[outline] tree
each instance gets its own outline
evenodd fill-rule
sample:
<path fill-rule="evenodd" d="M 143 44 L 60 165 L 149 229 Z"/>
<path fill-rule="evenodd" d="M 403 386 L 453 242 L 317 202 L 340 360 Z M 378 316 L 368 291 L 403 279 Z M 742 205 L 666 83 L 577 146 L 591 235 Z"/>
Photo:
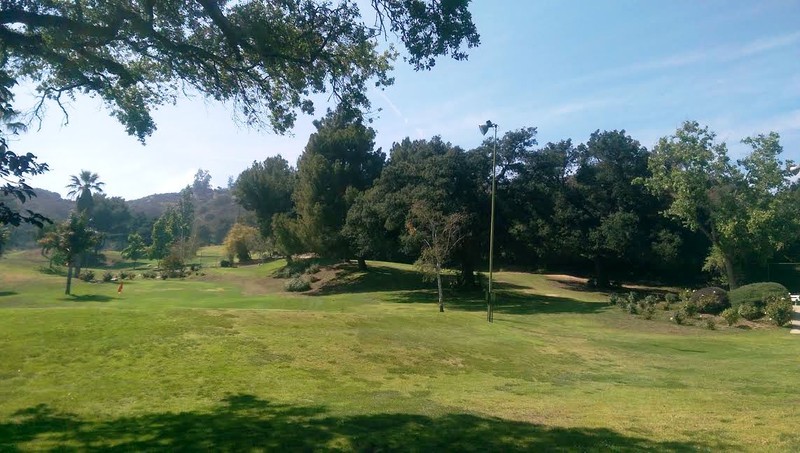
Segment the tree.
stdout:
<path fill-rule="evenodd" d="M 224 241 L 224 245 L 229 261 L 233 262 L 234 257 L 238 258 L 240 263 L 245 263 L 251 261 L 251 252 L 259 251 L 263 251 L 265 247 L 259 232 L 256 228 L 238 223 L 232 226 Z"/>
<path fill-rule="evenodd" d="M 289 212 L 293 209 L 292 196 L 296 179 L 295 171 L 289 165 L 287 161 L 280 155 L 266 158 L 263 162 L 253 162 L 252 166 L 241 173 L 236 180 L 232 190 L 237 202 L 246 209 L 255 213 L 262 233 L 265 238 L 272 237 L 272 219 L 275 214 Z"/>
<path fill-rule="evenodd" d="M 3 67 L 13 80 L 24 77 L 35 81 L 41 98 L 59 101 L 79 91 L 101 97 L 128 132 L 142 140 L 156 129 L 150 110 L 173 100 L 189 87 L 218 101 L 231 101 L 247 124 L 263 124 L 278 132 L 285 132 L 293 126 L 298 110 L 312 114 L 315 93 L 331 93 L 348 105 L 367 107 L 366 89 L 373 81 L 378 87 L 393 83 L 388 74 L 395 51 L 378 51 L 379 37 L 391 30 L 405 46 L 408 60 L 417 70 L 432 68 L 436 57 L 448 55 L 458 60 L 467 58 L 463 48 L 479 45 L 479 38 L 468 9 L 468 0 L 433 1 L 371 0 L 371 4 L 377 14 L 375 25 L 368 25 L 355 2 L 281 1 L 246 0 L 233 2 L 204 0 L 125 1 L 83 2 L 57 0 L 45 2 L 7 1 L 0 12 L 0 38 L 4 47 Z"/>
<path fill-rule="evenodd" d="M 102 186 L 106 184 L 99 181 L 99 177 L 97 173 L 93 173 L 82 169 L 79 175 L 70 175 L 71 182 L 65 187 L 71 190 L 67 194 L 69 198 L 74 198 L 78 201 L 76 205 L 78 213 L 85 213 L 91 215 L 93 206 L 93 192 L 98 193 L 103 193 Z"/>
<path fill-rule="evenodd" d="M 36 156 L 30 153 L 19 155 L 11 151 L 8 146 L 7 133 L 15 134 L 19 131 L 24 130 L 25 126 L 15 120 L 19 113 L 12 108 L 13 95 L 10 88 L 16 83 L 5 71 L 0 70 L 0 184 L 0 193 L 3 198 L 9 197 L 18 200 L 21 204 L 35 196 L 33 189 L 26 182 L 27 177 L 45 173 L 49 167 L 45 164 L 36 162 Z M 11 206 L 4 200 L 0 198 L 0 226 L 8 224 L 18 226 L 23 223 L 31 224 L 41 228 L 45 222 L 51 222 L 46 217 L 28 210 L 23 213 Z"/>
<path fill-rule="evenodd" d="M 207 171 L 202 169 L 198 169 L 194 177 L 191 190 L 195 197 L 201 200 L 205 200 L 213 196 L 213 190 L 210 183 L 211 179 L 211 174 Z"/>
<path fill-rule="evenodd" d="M 85 215 L 72 213 L 69 219 L 57 226 L 53 231 L 46 233 L 39 242 L 43 249 L 43 253 L 47 254 L 55 252 L 59 254 L 68 268 L 65 294 L 71 295 L 71 282 L 73 274 L 73 267 L 77 265 L 77 261 L 84 252 L 91 249 L 99 240 L 99 234 L 88 226 L 88 221 Z"/>
<path fill-rule="evenodd" d="M 420 254 L 414 265 L 419 269 L 430 279 L 435 279 L 437 283 L 439 312 L 444 312 L 444 302 L 442 280 L 442 271 L 453 250 L 464 239 L 463 225 L 465 221 L 465 215 L 461 213 L 446 214 L 423 202 L 416 202 L 412 207 L 406 225 L 409 240 L 418 243 L 420 247 Z"/>
<path fill-rule="evenodd" d="M 147 250 L 144 242 L 141 236 L 137 233 L 132 233 L 128 235 L 127 242 L 127 246 L 122 250 L 121 255 L 124 258 L 134 262 L 134 269 L 136 269 L 136 261 L 140 258 L 144 257 Z"/>
<path fill-rule="evenodd" d="M 646 180 L 647 187 L 657 193 L 667 193 L 672 200 L 665 214 L 677 218 L 689 229 L 701 231 L 710 241 L 711 248 L 706 259 L 706 269 L 721 272 L 726 282 L 732 289 L 737 287 L 745 262 L 751 267 L 763 263 L 787 242 L 798 230 L 797 209 L 786 209 L 784 192 L 787 186 L 788 163 L 778 159 L 782 149 L 776 132 L 743 140 L 754 149 L 749 155 L 735 164 L 729 159 L 725 143 L 716 143 L 714 133 L 692 121 L 684 123 L 672 136 L 660 139 L 650 158 L 649 165 L 652 176 Z"/>
<path fill-rule="evenodd" d="M 160 217 L 156 220 L 152 227 L 151 242 L 148 252 L 150 259 L 154 259 L 160 261 L 167 257 L 170 253 L 170 249 L 174 239 L 170 217 L 174 215 L 171 207 Z"/>
<path fill-rule="evenodd" d="M 365 125 L 362 117 L 357 113 L 341 108 L 330 112 L 324 119 L 314 122 L 317 131 L 311 135 L 304 151 L 298 162 L 298 180 L 293 194 L 301 237 L 308 250 L 324 255 L 345 258 L 350 258 L 349 244 L 341 233 L 349 210 L 359 193 L 369 188 L 380 174 L 386 156 L 379 150 L 373 150 L 375 131 Z"/>
<path fill-rule="evenodd" d="M 293 255 L 303 251 L 303 246 L 301 238 L 297 234 L 298 228 L 297 221 L 284 213 L 279 213 L 274 215 L 272 222 L 274 242 L 275 250 L 285 256 L 288 263 L 291 263 Z"/>

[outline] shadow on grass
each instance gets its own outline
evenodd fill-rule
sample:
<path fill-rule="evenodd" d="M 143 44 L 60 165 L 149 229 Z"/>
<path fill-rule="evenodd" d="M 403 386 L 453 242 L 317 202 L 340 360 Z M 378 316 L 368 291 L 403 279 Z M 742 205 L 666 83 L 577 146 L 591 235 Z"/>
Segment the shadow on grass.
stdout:
<path fill-rule="evenodd" d="M 14 291 L 0 291 L 0 297 L 17 295 L 18 293 Z"/>
<path fill-rule="evenodd" d="M 84 420 L 75 415 L 58 413 L 45 404 L 19 411 L 8 421 L 0 422 L 0 450 L 15 451 L 31 448 L 53 450 L 76 449 L 90 451 L 111 449 L 119 451 L 230 451 L 286 449 L 292 451 L 330 450 L 339 451 L 573 451 L 677 451 L 718 450 L 732 447 L 727 445 L 687 442 L 660 442 L 640 437 L 629 436 L 604 428 L 559 428 L 467 414 L 449 414 L 438 417 L 393 413 L 347 416 L 332 416 L 321 406 L 294 406 L 270 403 L 249 394 L 226 397 L 215 409 L 205 412 L 159 413 L 100 421 Z M 32 445 L 25 445 L 31 441 L 40 441 Z"/>
<path fill-rule="evenodd" d="M 312 295 L 322 295 L 371 292 L 385 292 L 384 300 L 399 303 L 422 303 L 435 304 L 438 299 L 435 283 L 424 281 L 419 273 L 414 271 L 381 266 L 371 266 L 367 272 L 358 271 L 356 265 L 340 267 L 340 272 L 335 279 L 316 291 L 307 294 Z M 538 295 L 528 293 L 529 287 L 507 282 L 495 282 L 496 301 L 495 313 L 514 314 L 553 313 L 595 313 L 607 307 L 607 303 L 586 302 L 564 297 Z M 485 294 L 481 289 L 468 290 L 448 289 L 444 293 L 446 309 L 469 311 L 482 311 L 486 309 Z M 444 286 L 449 288 L 455 277 L 448 274 L 444 280 Z"/>
<path fill-rule="evenodd" d="M 316 296 L 349 293 L 358 293 L 384 291 L 417 290 L 422 290 L 431 288 L 431 283 L 424 281 L 420 273 L 414 271 L 374 265 L 370 266 L 366 272 L 358 270 L 357 264 L 339 264 L 337 271 L 337 276 L 321 288 L 307 294 Z"/>
<path fill-rule="evenodd" d="M 109 296 L 103 295 L 99 295 L 90 294 L 86 295 L 72 295 L 59 299 L 63 301 L 74 302 L 109 302 L 115 299 Z"/>

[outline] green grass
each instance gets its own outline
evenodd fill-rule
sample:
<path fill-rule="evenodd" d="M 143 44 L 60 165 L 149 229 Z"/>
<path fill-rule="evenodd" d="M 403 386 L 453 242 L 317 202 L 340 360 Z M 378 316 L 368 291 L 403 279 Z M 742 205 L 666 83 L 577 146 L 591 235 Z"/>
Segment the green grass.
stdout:
<path fill-rule="evenodd" d="M 796 412 L 800 401 L 800 338 L 790 336 L 787 329 L 706 329 L 668 324 L 665 313 L 651 322 L 607 306 L 605 296 L 540 275 L 498 272 L 499 303 L 493 324 L 486 324 L 481 293 L 448 292 L 446 313 L 437 313 L 434 284 L 423 282 L 409 266 L 373 262 L 369 273 L 348 272 L 322 289 L 306 294 L 286 293 L 282 281 L 269 277 L 283 262 L 228 268 L 204 268 L 205 275 L 179 280 L 132 280 L 118 296 L 116 284 L 74 282 L 75 297 L 63 296 L 64 278 L 37 270 L 47 263 L 33 252 L 13 252 L 0 260 L 0 450 L 80 449 L 167 450 L 401 450 L 511 451 L 515 450 L 664 451 L 721 450 L 800 451 Z M 204 250 L 202 260 L 209 266 L 219 259 L 216 250 Z"/>

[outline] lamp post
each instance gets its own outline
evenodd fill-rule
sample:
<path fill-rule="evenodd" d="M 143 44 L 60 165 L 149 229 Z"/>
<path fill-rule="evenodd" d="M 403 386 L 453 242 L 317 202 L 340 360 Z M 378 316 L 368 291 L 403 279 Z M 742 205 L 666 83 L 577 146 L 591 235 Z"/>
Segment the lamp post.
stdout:
<path fill-rule="evenodd" d="M 490 128 L 494 128 L 494 139 L 492 159 L 492 176 L 491 199 L 490 230 L 489 259 L 489 278 L 487 296 L 487 322 L 493 322 L 493 314 L 494 294 L 492 290 L 493 276 L 493 254 L 494 232 L 495 204 L 496 178 L 496 159 L 497 135 L 498 125 L 488 120 L 484 124 L 479 126 L 480 131 L 484 136 Z"/>

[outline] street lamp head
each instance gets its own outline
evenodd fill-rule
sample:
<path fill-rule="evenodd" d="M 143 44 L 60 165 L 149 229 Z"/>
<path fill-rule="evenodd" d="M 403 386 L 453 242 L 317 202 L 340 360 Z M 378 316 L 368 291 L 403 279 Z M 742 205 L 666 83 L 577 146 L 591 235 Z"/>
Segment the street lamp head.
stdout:
<path fill-rule="evenodd" d="M 793 175 L 796 175 L 800 173 L 800 165 L 792 165 L 788 168 L 789 172 Z"/>
<path fill-rule="evenodd" d="M 484 135 L 485 135 L 490 128 L 497 128 L 497 124 L 493 123 L 489 120 L 487 120 L 485 124 L 479 125 L 479 128 L 483 136 Z"/>

